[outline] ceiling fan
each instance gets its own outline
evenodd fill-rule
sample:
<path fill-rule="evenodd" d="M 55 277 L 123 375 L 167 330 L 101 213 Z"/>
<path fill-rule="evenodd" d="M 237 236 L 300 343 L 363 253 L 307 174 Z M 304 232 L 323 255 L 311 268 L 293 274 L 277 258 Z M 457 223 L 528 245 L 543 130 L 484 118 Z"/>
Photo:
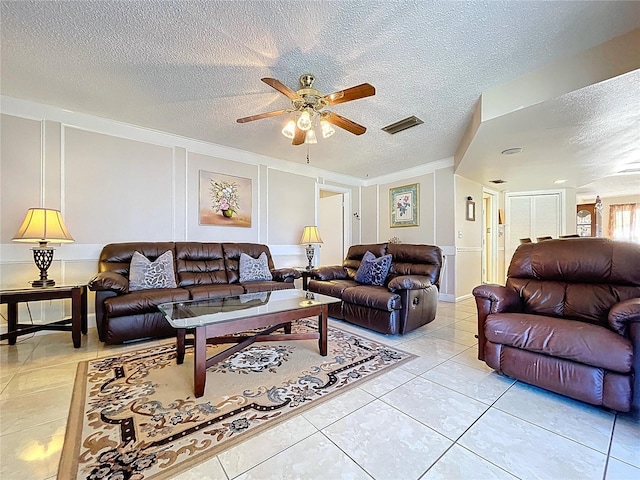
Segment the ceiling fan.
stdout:
<path fill-rule="evenodd" d="M 365 83 L 327 95 L 324 95 L 312 87 L 315 80 L 314 74 L 302 74 L 299 80 L 302 88 L 296 91 L 291 89 L 275 78 L 261 78 L 263 82 L 288 97 L 291 101 L 291 108 L 273 111 L 237 119 L 237 123 L 244 123 L 294 112 L 295 117 L 290 120 L 281 132 L 288 138 L 292 138 L 292 145 L 300 145 L 304 143 L 317 143 L 314 127 L 314 123 L 319 119 L 323 137 L 327 138 L 336 132 L 330 125 L 334 125 L 356 135 L 360 135 L 366 132 L 366 127 L 324 108 L 327 107 L 370 96 L 375 95 L 375 89 L 372 85 Z"/>

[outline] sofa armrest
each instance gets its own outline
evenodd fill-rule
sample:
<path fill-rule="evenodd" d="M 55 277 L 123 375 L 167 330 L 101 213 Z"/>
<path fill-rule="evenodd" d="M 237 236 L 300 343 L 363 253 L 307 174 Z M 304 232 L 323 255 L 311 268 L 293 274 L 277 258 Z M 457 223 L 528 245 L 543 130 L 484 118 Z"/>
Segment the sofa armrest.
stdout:
<path fill-rule="evenodd" d="M 88 282 L 88 286 L 91 291 L 112 291 L 118 293 L 128 293 L 129 289 L 129 282 L 127 278 L 120 274 L 113 272 L 107 272 L 109 271 L 99 273 Z"/>
<path fill-rule="evenodd" d="M 395 292 L 399 290 L 415 290 L 424 289 L 430 287 L 432 284 L 429 278 L 425 276 L 409 275 L 402 275 L 395 277 L 388 283 L 388 287 L 391 291 Z"/>
<path fill-rule="evenodd" d="M 478 315 L 478 360 L 484 360 L 484 347 L 485 341 L 484 326 L 487 316 L 494 313 L 513 312 L 522 312 L 522 302 L 518 294 L 513 290 L 501 285 L 491 284 L 483 284 L 474 288 L 472 292 L 475 297 Z"/>
<path fill-rule="evenodd" d="M 611 328 L 620 335 L 627 336 L 630 323 L 640 323 L 640 298 L 633 298 L 615 304 L 610 310 L 608 316 L 608 323 Z"/>
<path fill-rule="evenodd" d="M 513 290 L 501 285 L 491 284 L 484 284 L 474 288 L 472 293 L 476 299 L 477 305 L 479 299 L 483 301 L 489 301 L 487 313 L 518 312 L 522 312 L 522 303 L 518 294 Z"/>
<path fill-rule="evenodd" d="M 329 280 L 348 279 L 348 275 L 346 269 L 341 266 L 325 266 L 323 267 L 319 267 L 312 269 L 311 274 L 311 278 L 318 280 Z"/>
<path fill-rule="evenodd" d="M 296 279 L 301 278 L 301 273 L 297 269 L 291 268 L 281 268 L 277 269 L 270 270 L 274 281 L 289 283 L 291 283 Z"/>

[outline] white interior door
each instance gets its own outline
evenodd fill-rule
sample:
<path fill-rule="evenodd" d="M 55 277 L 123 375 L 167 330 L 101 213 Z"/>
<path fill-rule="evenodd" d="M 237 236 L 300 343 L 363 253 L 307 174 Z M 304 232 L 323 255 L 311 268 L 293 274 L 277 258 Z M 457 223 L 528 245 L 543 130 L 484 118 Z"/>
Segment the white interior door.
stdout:
<path fill-rule="evenodd" d="M 320 265 L 341 265 L 344 258 L 344 217 L 343 194 L 329 191 L 321 190 L 320 193 L 318 213 L 318 228 L 323 241 L 324 242 L 319 250 L 318 259 Z"/>

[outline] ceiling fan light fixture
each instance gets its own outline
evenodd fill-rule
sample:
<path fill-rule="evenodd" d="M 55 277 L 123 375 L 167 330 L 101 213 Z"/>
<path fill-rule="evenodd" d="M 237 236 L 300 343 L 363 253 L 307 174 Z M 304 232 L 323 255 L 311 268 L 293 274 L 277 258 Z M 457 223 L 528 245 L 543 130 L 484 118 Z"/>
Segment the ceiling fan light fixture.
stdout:
<path fill-rule="evenodd" d="M 304 109 L 306 110 L 303 110 L 300 116 L 297 121 L 297 125 L 300 130 L 307 131 L 311 129 L 312 125 L 312 121 L 310 113 L 308 109 Z"/>
<path fill-rule="evenodd" d="M 312 128 L 306 132 L 305 139 L 305 143 L 308 144 L 316 144 L 317 140 L 315 132 Z"/>
<path fill-rule="evenodd" d="M 282 133 L 286 138 L 293 139 L 295 135 L 295 130 L 296 124 L 294 120 L 293 119 L 288 121 L 284 128 L 282 129 Z"/>
<path fill-rule="evenodd" d="M 335 134 L 335 130 L 327 120 L 321 120 L 320 122 L 322 133 L 323 138 L 328 138 Z"/>

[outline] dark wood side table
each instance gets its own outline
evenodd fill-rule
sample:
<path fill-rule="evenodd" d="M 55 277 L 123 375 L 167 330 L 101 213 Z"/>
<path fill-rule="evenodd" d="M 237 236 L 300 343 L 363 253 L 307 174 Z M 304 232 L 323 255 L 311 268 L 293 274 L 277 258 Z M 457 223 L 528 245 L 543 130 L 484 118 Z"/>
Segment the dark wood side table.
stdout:
<path fill-rule="evenodd" d="M 301 273 L 302 283 L 302 290 L 307 290 L 308 286 L 308 281 L 310 277 L 311 279 L 311 271 L 306 269 L 306 267 L 293 267 Z"/>
<path fill-rule="evenodd" d="M 308 281 L 310 277 L 311 279 L 311 271 L 305 269 L 301 271 L 302 281 L 302 289 L 306 291 L 308 288 Z"/>
<path fill-rule="evenodd" d="M 8 312 L 8 332 L 0 336 L 0 340 L 9 339 L 9 344 L 14 345 L 18 336 L 43 330 L 71 331 L 74 347 L 78 349 L 81 345 L 81 334 L 87 334 L 87 285 L 76 285 L 74 286 L 34 287 L 26 289 L 0 290 L 0 303 L 7 304 Z M 39 324 L 35 325 L 18 322 L 18 304 L 23 302 L 54 300 L 67 298 L 72 300 L 72 317 L 45 324 Z"/>

